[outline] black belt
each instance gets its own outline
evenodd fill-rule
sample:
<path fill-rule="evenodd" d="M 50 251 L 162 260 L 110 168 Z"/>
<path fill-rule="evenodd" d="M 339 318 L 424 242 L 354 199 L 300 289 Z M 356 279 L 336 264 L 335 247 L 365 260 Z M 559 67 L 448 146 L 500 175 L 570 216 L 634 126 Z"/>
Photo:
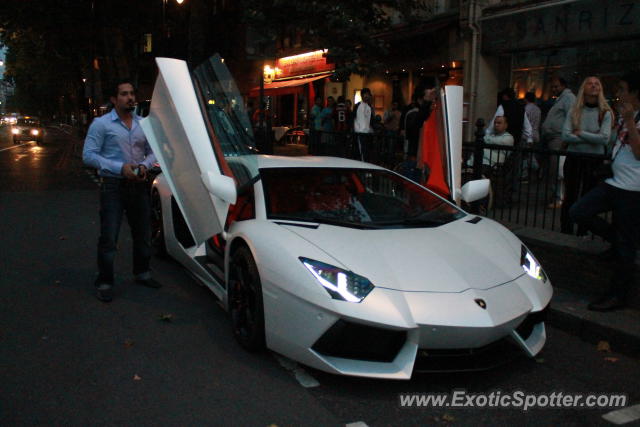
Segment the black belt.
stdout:
<path fill-rule="evenodd" d="M 100 177 L 100 183 L 104 184 L 107 183 L 112 183 L 117 184 L 121 186 L 129 186 L 146 185 L 148 181 L 136 181 L 123 178 L 109 177 Z"/>

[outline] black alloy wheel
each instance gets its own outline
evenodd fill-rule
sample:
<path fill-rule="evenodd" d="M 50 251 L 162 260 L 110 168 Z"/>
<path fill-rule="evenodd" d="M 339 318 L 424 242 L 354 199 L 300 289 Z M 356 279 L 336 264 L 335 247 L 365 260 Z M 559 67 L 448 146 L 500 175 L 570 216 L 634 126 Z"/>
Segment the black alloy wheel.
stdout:
<path fill-rule="evenodd" d="M 234 251 L 230 264 L 229 288 L 229 310 L 231 315 L 233 334 L 242 347 L 251 352 L 259 351 L 265 347 L 264 312 L 261 284 L 258 270 L 250 250 L 245 245 Z"/>
<path fill-rule="evenodd" d="M 163 220 L 161 201 L 158 191 L 154 190 L 151 199 L 151 244 L 155 251 L 155 255 L 161 257 L 166 257 L 167 255 L 165 237 L 164 239 Z"/>

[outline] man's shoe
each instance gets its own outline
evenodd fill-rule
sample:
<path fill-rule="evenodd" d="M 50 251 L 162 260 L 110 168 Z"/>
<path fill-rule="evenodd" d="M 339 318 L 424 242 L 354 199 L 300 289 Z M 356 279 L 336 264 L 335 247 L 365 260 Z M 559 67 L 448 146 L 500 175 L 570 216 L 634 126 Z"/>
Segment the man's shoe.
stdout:
<path fill-rule="evenodd" d="M 147 279 L 135 279 L 136 283 L 146 287 L 152 288 L 156 289 L 161 288 L 162 285 L 158 282 L 151 278 Z"/>
<path fill-rule="evenodd" d="M 592 311 L 597 311 L 602 312 L 609 311 L 621 308 L 625 306 L 624 302 L 616 296 L 607 296 L 599 299 L 589 304 L 587 308 Z"/>
<path fill-rule="evenodd" d="M 99 300 L 103 302 L 111 302 L 113 298 L 113 292 L 112 285 L 104 283 L 103 284 L 99 284 L 97 287 L 97 293 L 96 295 Z"/>

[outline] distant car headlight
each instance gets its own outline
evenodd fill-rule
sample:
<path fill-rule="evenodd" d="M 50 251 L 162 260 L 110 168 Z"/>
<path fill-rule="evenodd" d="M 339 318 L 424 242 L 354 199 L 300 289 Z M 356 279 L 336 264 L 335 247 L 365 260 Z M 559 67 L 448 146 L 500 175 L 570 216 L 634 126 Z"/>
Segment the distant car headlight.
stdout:
<path fill-rule="evenodd" d="M 19 129 L 15 128 L 12 129 L 12 134 L 17 134 L 15 135 L 19 134 Z"/>
<path fill-rule="evenodd" d="M 322 262 L 302 257 L 299 257 L 300 260 L 316 279 L 327 291 L 333 299 L 359 303 L 373 290 L 374 286 L 367 278 L 354 273 Z"/>
<path fill-rule="evenodd" d="M 32 129 L 30 133 L 35 136 L 37 136 L 39 133 L 40 132 L 36 129 Z"/>
<path fill-rule="evenodd" d="M 531 277 L 535 279 L 540 280 L 544 283 L 546 283 L 548 279 L 540 264 L 523 244 L 521 247 L 521 253 L 520 264 L 523 268 L 526 273 Z"/>

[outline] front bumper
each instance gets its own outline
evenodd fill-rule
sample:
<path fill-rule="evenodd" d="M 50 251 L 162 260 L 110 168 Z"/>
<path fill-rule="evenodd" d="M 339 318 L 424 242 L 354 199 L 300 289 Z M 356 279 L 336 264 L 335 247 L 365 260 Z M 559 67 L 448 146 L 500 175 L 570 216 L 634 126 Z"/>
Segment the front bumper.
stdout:
<path fill-rule="evenodd" d="M 340 303 L 346 309 L 341 313 L 293 301 L 286 304 L 290 324 L 305 325 L 303 333 L 289 333 L 268 320 L 269 305 L 265 300 L 265 314 L 267 318 L 267 343 L 270 348 L 300 362 L 321 370 L 337 374 L 394 379 L 409 379 L 414 371 L 457 371 L 487 369 L 509 360 L 509 353 L 503 347 L 531 357 L 540 352 L 546 340 L 544 314 L 552 292 L 536 294 L 537 298 L 531 298 L 528 277 L 522 277 L 509 283 L 486 290 L 470 289 L 460 293 L 405 292 L 377 288 L 366 298 L 367 304 Z M 437 355 L 440 362 L 449 356 L 462 361 L 460 355 L 464 355 L 464 363 L 427 363 Z M 280 304 L 292 296 L 281 295 L 277 299 Z M 479 355 L 483 357 L 483 361 L 467 362 Z M 304 313 L 296 311 L 299 306 Z"/>

